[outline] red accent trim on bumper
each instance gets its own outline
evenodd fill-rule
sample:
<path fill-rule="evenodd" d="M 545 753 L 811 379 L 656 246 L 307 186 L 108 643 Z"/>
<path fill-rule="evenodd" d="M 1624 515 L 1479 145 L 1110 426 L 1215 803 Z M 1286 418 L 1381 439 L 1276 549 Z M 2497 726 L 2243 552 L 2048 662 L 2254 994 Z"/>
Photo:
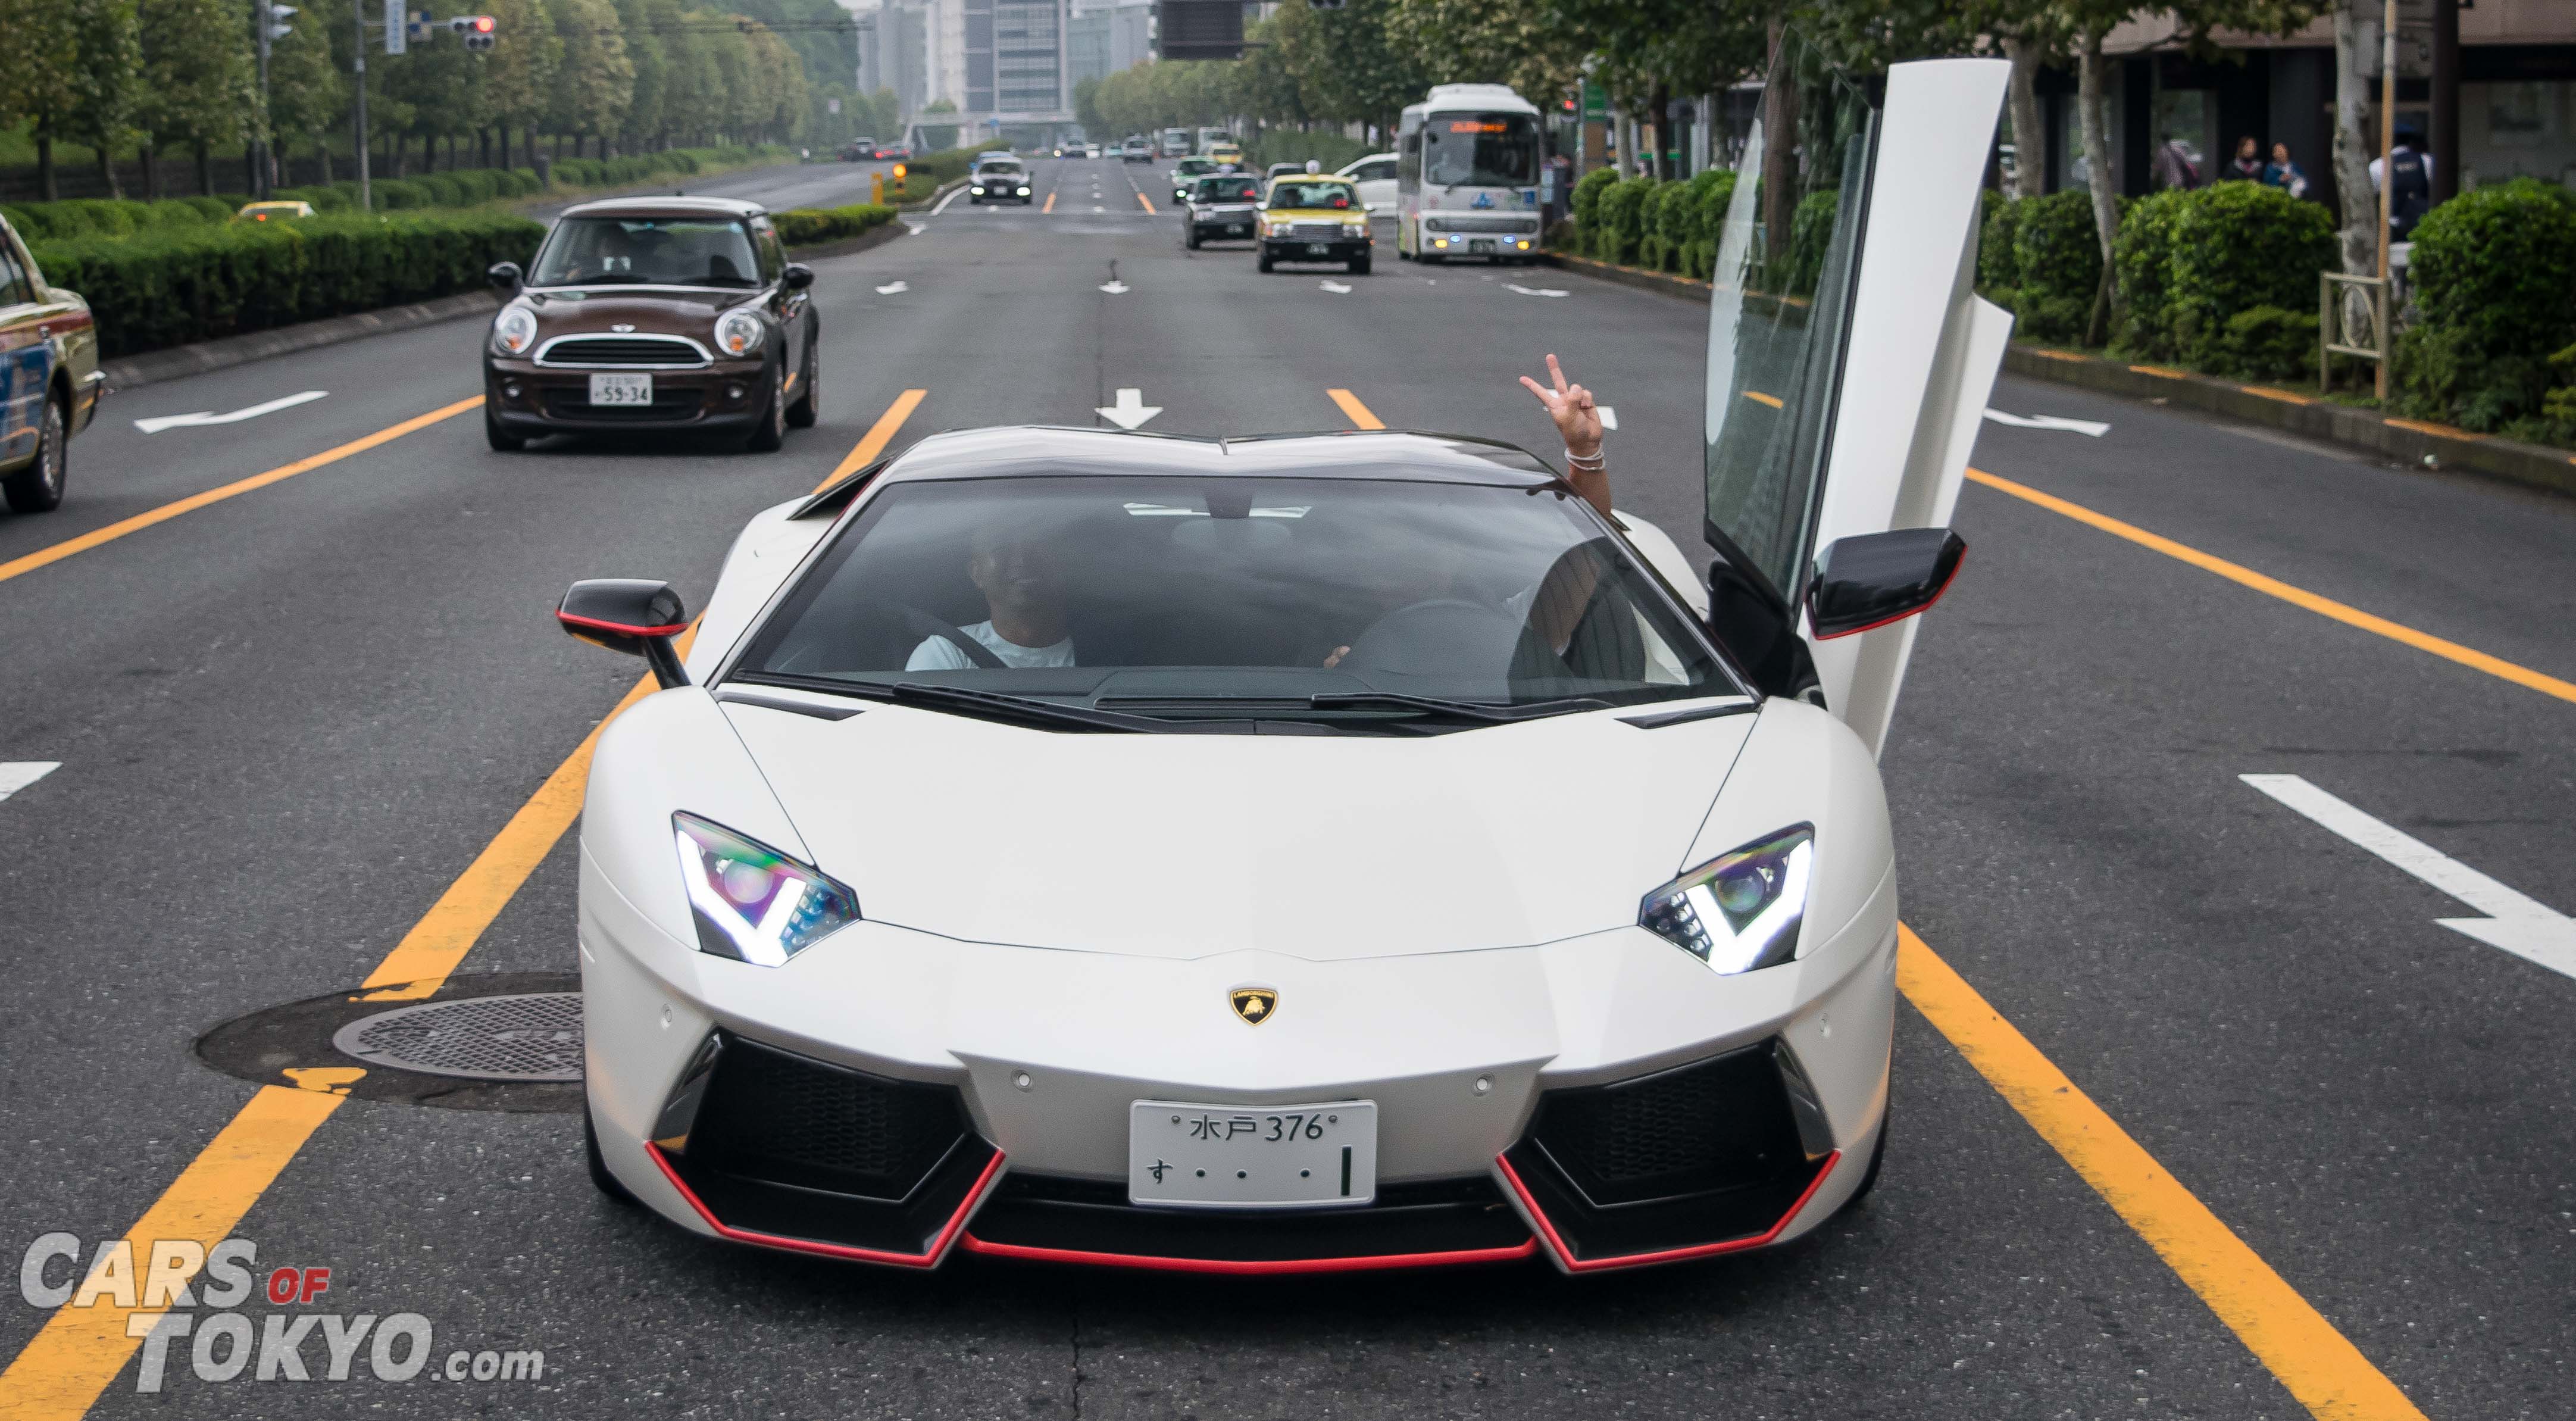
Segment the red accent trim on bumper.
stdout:
<path fill-rule="evenodd" d="M 1025 1260 L 1218 1275 L 1265 1275 L 1348 1272 L 1515 1261 L 1531 1257 L 1540 1246 L 1534 1237 L 1512 1247 L 1463 1250 L 1449 1252 L 1283 1260 L 1214 1260 L 1082 1251 L 982 1241 L 969 1232 L 958 1244 L 969 1253 Z"/>
<path fill-rule="evenodd" d="M 1643 1266 L 1756 1249 L 1770 1245 L 1801 1212 L 1840 1162 L 1841 1150 L 1830 1153 L 1815 1178 L 1773 1226 L 1761 1235 L 1681 1248 L 1584 1260 L 1576 1258 L 1506 1158 L 1498 1155 L 1496 1164 L 1557 1258 L 1569 1272 L 1586 1272 Z"/>
<path fill-rule="evenodd" d="M 936 1266 L 999 1174 L 1004 1158 L 998 1148 L 981 1175 L 924 1255 L 901 1254 L 738 1229 L 721 1223 L 676 1172 L 657 1144 L 646 1142 L 645 1149 L 656 1166 L 689 1205 L 719 1236 L 734 1242 L 855 1261 L 927 1269 Z"/>

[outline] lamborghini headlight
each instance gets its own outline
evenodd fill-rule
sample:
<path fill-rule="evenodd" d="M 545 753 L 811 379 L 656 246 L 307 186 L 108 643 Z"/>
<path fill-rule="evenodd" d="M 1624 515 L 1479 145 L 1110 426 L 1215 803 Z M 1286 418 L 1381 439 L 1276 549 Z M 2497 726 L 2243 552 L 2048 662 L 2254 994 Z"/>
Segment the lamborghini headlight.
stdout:
<path fill-rule="evenodd" d="M 1696 957 L 1720 974 L 1735 974 L 1788 962 L 1797 956 L 1813 860 L 1813 826 L 1801 824 L 1740 847 L 1685 874 L 1643 898 L 1638 923 Z"/>
<path fill-rule="evenodd" d="M 751 308 L 738 308 L 727 313 L 717 322 L 715 334 L 719 347 L 728 355 L 738 357 L 749 355 L 759 348 L 766 334 L 766 326 Z"/>
<path fill-rule="evenodd" d="M 496 317 L 491 332 L 491 345 L 495 355 L 514 356 L 523 354 L 534 344 L 537 333 L 537 320 L 526 306 L 512 305 L 504 308 Z"/>
<path fill-rule="evenodd" d="M 688 813 L 674 813 L 672 826 L 701 951 L 766 967 L 783 965 L 793 955 L 860 916 L 854 896 L 847 888 L 765 846 Z"/>

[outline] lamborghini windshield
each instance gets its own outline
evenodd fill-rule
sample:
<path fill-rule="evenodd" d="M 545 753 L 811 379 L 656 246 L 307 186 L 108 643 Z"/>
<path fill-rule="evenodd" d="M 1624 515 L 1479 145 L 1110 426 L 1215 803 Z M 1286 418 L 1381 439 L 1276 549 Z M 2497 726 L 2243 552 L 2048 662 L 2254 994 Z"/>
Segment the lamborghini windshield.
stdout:
<path fill-rule="evenodd" d="M 1733 694 L 1739 689 L 1670 595 L 1598 519 L 1559 489 L 1359 479 L 1088 475 L 902 482 L 877 495 L 829 547 L 752 640 L 732 677 L 881 697 L 892 686 L 962 689 L 1142 718 L 1241 718 L 1357 726 L 1445 715 L 1472 723 L 1666 699 Z"/>

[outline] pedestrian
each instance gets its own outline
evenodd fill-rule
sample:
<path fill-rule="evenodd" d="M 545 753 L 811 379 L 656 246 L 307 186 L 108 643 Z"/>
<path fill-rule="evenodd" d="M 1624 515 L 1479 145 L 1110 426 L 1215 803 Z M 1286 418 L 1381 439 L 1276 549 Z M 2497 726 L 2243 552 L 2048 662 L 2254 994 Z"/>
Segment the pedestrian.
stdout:
<path fill-rule="evenodd" d="M 2394 145 L 2385 159 L 2373 159 L 2368 168 L 2375 192 L 2384 186 L 2389 194 L 2390 239 L 2395 242 L 2409 242 L 2413 229 L 2431 207 L 2432 159 L 2418 150 L 2422 135 L 2409 124 L 2396 128 Z"/>
<path fill-rule="evenodd" d="M 2266 185 L 2282 188 L 2294 199 L 2303 199 L 2308 189 L 2309 181 L 2303 170 L 2293 161 L 2291 151 L 2286 143 L 2276 141 L 2272 146 L 2270 162 L 2264 168 L 2262 180 Z"/>
<path fill-rule="evenodd" d="M 2234 157 L 2221 176 L 2224 180 L 2263 181 L 2266 169 L 2260 154 L 2258 140 L 2249 134 L 2240 138 Z"/>

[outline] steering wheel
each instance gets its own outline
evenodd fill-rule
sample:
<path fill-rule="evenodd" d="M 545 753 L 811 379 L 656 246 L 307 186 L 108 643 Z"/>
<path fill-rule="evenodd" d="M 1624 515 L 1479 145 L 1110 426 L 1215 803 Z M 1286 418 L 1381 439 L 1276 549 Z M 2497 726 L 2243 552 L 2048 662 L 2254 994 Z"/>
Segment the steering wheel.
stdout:
<path fill-rule="evenodd" d="M 1416 675 L 1459 677 L 1502 682 L 1508 679 L 1523 632 L 1522 622 L 1488 605 L 1459 598 L 1434 598 L 1399 607 L 1383 615 L 1353 639 L 1336 669 L 1347 671 L 1381 670 Z"/>

